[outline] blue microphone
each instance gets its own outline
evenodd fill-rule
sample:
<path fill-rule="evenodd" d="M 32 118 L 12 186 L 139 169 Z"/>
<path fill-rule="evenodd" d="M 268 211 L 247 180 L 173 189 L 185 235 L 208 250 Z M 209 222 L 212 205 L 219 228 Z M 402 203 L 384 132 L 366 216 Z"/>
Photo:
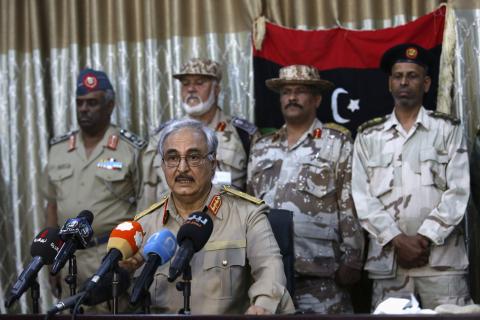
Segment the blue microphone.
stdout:
<path fill-rule="evenodd" d="M 139 277 L 135 281 L 135 282 L 130 299 L 130 304 L 135 305 L 142 299 L 144 294 L 149 288 L 153 280 L 155 272 L 159 266 L 169 261 L 175 253 L 177 241 L 175 236 L 169 229 L 163 229 L 155 233 L 146 241 L 142 255 L 146 259 L 146 263 Z"/>

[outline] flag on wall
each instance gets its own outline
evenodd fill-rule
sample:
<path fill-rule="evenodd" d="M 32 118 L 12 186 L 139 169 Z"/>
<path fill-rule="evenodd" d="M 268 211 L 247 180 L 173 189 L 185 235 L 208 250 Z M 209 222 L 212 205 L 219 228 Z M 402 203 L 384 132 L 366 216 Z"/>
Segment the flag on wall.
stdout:
<path fill-rule="evenodd" d="M 438 81 L 438 68 L 441 52 L 446 8 L 444 6 L 411 22 L 401 26 L 377 30 L 361 31 L 338 28 L 326 30 L 306 31 L 286 28 L 266 22 L 264 38 L 260 49 L 253 48 L 254 68 L 255 116 L 257 126 L 261 128 L 280 127 L 284 122 L 281 114 L 278 94 L 268 89 L 265 84 L 265 80 L 278 77 L 278 72 L 281 67 L 293 64 L 305 64 L 314 66 L 320 70 L 321 78 L 332 81 L 336 87 L 323 97 L 318 113 L 318 118 L 323 122 L 335 122 L 344 126 L 354 132 L 359 125 L 372 118 L 390 113 L 393 108 L 393 100 L 388 89 L 388 75 L 379 69 L 380 58 L 387 49 L 401 43 L 414 43 L 423 47 L 432 53 L 436 66 L 432 72 L 432 86 L 424 101 L 424 106 L 428 109 L 435 109 Z"/>

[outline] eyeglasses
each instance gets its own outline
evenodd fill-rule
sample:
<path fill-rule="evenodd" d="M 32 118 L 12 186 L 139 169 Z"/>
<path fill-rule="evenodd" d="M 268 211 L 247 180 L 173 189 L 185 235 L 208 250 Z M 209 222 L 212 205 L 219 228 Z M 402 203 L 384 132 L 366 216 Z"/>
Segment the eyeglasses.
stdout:
<path fill-rule="evenodd" d="M 163 157 L 163 160 L 167 167 L 176 167 L 180 165 L 181 159 L 185 159 L 185 160 L 189 167 L 197 167 L 203 164 L 204 161 L 208 156 L 213 154 L 213 152 L 210 152 L 202 156 L 202 155 L 198 154 L 188 154 L 184 156 L 180 156 L 179 154 L 168 154 Z"/>

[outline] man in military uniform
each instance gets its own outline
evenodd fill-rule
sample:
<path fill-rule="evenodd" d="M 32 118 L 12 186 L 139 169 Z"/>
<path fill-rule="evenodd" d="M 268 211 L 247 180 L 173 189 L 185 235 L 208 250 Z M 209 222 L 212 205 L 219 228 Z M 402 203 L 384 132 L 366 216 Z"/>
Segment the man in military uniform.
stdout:
<path fill-rule="evenodd" d="M 461 226 L 470 192 L 468 156 L 462 129 L 458 120 L 448 115 L 433 111 L 427 111 L 422 105 L 424 93 L 428 92 L 431 84 L 429 73 L 432 67 L 432 58 L 424 48 L 413 44 L 402 44 L 386 51 L 381 60 L 381 67 L 389 76 L 389 87 L 395 102 L 393 113 L 385 117 L 372 120 L 359 127 L 354 149 L 352 191 L 360 222 L 370 236 L 367 262 L 365 267 L 373 281 L 373 291 L 372 308 L 388 297 L 410 298 L 410 294 L 418 295 L 422 307 L 433 309 L 438 305 L 446 303 L 462 305 L 471 302 L 466 278 L 468 263 Z"/>
<path fill-rule="evenodd" d="M 281 110 L 286 124 L 276 132 L 261 138 L 252 148 L 248 170 L 247 191 L 263 200 L 272 207 L 293 211 L 294 228 L 295 270 L 295 301 L 298 312 L 333 313 L 353 312 L 350 297 L 346 288 L 360 279 L 362 264 L 362 255 L 364 243 L 363 231 L 358 223 L 350 191 L 352 141 L 347 129 L 335 124 L 323 124 L 316 117 L 316 111 L 321 102 L 322 94 L 333 87 L 333 84 L 320 78 L 319 71 L 312 67 L 301 65 L 294 65 L 281 68 L 279 78 L 267 80 L 266 84 L 271 89 L 280 93 Z"/>
<path fill-rule="evenodd" d="M 219 165 L 213 182 L 218 185 L 225 184 L 231 185 L 240 190 L 245 190 L 246 170 L 251 141 L 255 140 L 259 135 L 257 128 L 246 120 L 241 118 L 227 116 L 217 104 L 220 91 L 221 70 L 219 64 L 211 60 L 201 59 L 192 59 L 182 66 L 180 73 L 172 75 L 181 82 L 182 106 L 188 117 L 202 122 L 215 131 L 219 142 L 217 157 Z M 162 193 L 168 189 L 161 168 L 161 155 L 157 155 L 158 138 L 161 130 L 161 126 L 155 134 L 151 136 L 149 144 L 146 150 L 143 162 L 144 174 L 144 182 L 143 193 L 139 208 L 146 207 L 160 199 Z"/>
<path fill-rule="evenodd" d="M 45 175 L 46 183 L 44 187 L 47 200 L 47 226 L 63 225 L 66 219 L 75 217 L 84 209 L 90 210 L 94 215 L 93 225 L 94 237 L 87 249 L 76 251 L 79 285 L 95 273 L 106 253 L 106 246 L 111 230 L 123 221 L 132 219 L 136 210 L 136 201 L 140 186 L 139 165 L 139 156 L 146 143 L 133 134 L 110 124 L 110 118 L 115 104 L 113 88 L 105 72 L 85 68 L 77 77 L 76 104 L 77 120 L 81 130 L 71 132 L 63 136 L 52 139 Z M 52 286 L 57 287 L 61 278 L 58 276 L 52 279 Z M 64 297 L 69 295 L 68 289 L 63 289 Z"/>
<path fill-rule="evenodd" d="M 218 142 L 215 132 L 198 121 L 189 119 L 172 121 L 163 129 L 159 138 L 159 153 L 162 158 L 162 165 L 171 193 L 134 218 L 142 225 L 146 240 L 161 228 L 165 227 L 176 233 L 189 215 L 193 212 L 201 211 L 208 214 L 213 220 L 213 232 L 205 246 L 192 257 L 191 264 L 192 279 L 191 286 L 191 314 L 257 314 L 286 313 L 294 311 L 293 304 L 285 286 L 286 282 L 280 252 L 266 215 L 268 208 L 262 201 L 230 187 L 218 188 L 211 183 L 216 167 L 216 155 Z M 175 313 L 184 306 L 182 292 L 177 291 L 175 284 L 167 281 L 169 264 L 164 264 L 156 271 L 154 281 L 150 289 L 153 311 L 165 313 Z M 138 261 L 143 261 L 142 255 L 138 254 L 126 262 L 134 267 L 138 267 Z"/>

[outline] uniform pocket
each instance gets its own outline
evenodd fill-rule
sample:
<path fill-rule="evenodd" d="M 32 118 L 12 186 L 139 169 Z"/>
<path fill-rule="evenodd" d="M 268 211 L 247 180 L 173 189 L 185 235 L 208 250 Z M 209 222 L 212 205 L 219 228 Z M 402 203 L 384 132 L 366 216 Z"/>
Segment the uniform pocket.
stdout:
<path fill-rule="evenodd" d="M 379 197 L 391 191 L 393 187 L 394 183 L 394 169 L 392 165 L 393 153 L 383 154 L 375 155 L 367 161 L 368 172 L 370 183 L 369 182 L 370 191 L 374 197 Z"/>
<path fill-rule="evenodd" d="M 338 241 L 335 231 L 337 227 L 326 221 L 316 223 L 312 222 L 295 222 L 294 226 L 295 238 L 295 270 L 301 274 L 310 276 L 327 277 L 333 277 L 338 266 L 336 262 L 336 254 L 333 245 L 334 242 Z"/>
<path fill-rule="evenodd" d="M 307 162 L 309 163 L 302 163 L 301 169 L 298 178 L 297 185 L 299 190 L 314 196 L 318 198 L 321 198 L 335 191 L 334 178 L 333 176 L 334 174 L 329 164 L 325 163 Z"/>
<path fill-rule="evenodd" d="M 420 155 L 420 160 L 421 182 L 422 185 L 432 185 L 443 191 L 447 189 L 446 176 L 446 167 L 448 163 L 448 155 L 444 152 L 438 150 L 434 148 L 427 148 L 421 150 Z"/>
<path fill-rule="evenodd" d="M 241 287 L 245 287 L 245 276 L 244 276 L 246 261 L 246 248 L 235 248 L 221 249 L 209 251 L 205 251 L 203 268 L 206 276 L 205 287 L 205 292 L 212 293 L 208 298 L 215 299 L 231 299 L 235 292 L 242 292 Z"/>
<path fill-rule="evenodd" d="M 56 195 L 58 199 L 64 199 L 68 196 L 70 192 L 70 188 L 67 184 L 72 181 L 73 175 L 73 170 L 70 166 L 69 168 L 65 168 L 53 170 L 54 169 L 49 169 L 49 176 L 50 180 L 55 187 Z"/>

